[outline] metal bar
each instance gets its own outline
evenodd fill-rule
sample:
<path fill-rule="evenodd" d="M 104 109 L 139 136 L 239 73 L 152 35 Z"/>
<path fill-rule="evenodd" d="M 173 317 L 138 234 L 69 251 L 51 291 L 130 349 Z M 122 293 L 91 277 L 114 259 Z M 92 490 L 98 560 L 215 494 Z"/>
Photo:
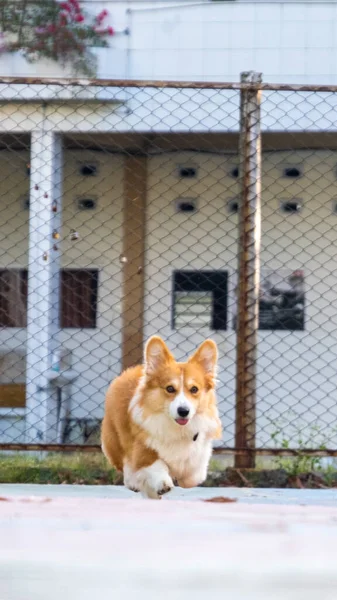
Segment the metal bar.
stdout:
<path fill-rule="evenodd" d="M 59 97 L 61 98 L 38 98 L 33 98 L 26 99 L 22 98 L 18 98 L 10 99 L 12 98 L 3 99 L 5 98 L 0 99 L 0 106 L 11 104 L 22 105 L 22 104 L 27 105 L 58 105 L 62 102 L 67 105 L 73 105 L 77 106 L 81 104 L 100 106 L 119 105 L 123 104 L 125 101 L 121 99 L 114 98 L 110 99 L 90 98 L 66 98 Z"/>
<path fill-rule="evenodd" d="M 86 86 L 97 87 L 103 87 L 122 88 L 126 87 L 137 88 L 171 88 L 210 89 L 229 89 L 238 90 L 243 86 L 239 83 L 224 82 L 224 83 L 215 82 L 177 81 L 155 80 L 102 79 L 70 78 L 51 78 L 29 77 L 0 77 L 0 84 L 15 85 L 42 85 L 46 87 L 50 85 L 88 87 Z"/>
<path fill-rule="evenodd" d="M 293 457 L 302 456 L 325 457 L 337 457 L 337 449 L 304 449 L 300 450 L 287 448 L 288 449 L 278 448 L 254 448 L 252 451 L 244 448 L 230 448 L 218 447 L 213 449 L 213 454 L 224 455 L 247 456 L 274 456 Z"/>
<path fill-rule="evenodd" d="M 237 298 L 238 307 L 237 316 L 236 401 L 235 446 L 253 450 L 255 445 L 256 364 L 259 299 L 259 274 L 261 223 L 260 196 L 261 138 L 260 129 L 260 92 L 251 88 L 241 91 L 240 122 L 240 169 L 241 191 L 239 229 L 239 236 Z M 254 453 L 236 456 L 236 468 L 253 468 L 255 464 Z M 261 73 L 248 72 L 241 75 L 242 82 L 249 82 L 253 85 L 261 81 Z"/>
<path fill-rule="evenodd" d="M 314 449 L 316 448 L 297 450 L 298 449 L 268 448 L 255 448 L 251 450 L 244 448 L 217 447 L 213 449 L 213 454 L 217 455 L 256 456 L 289 456 L 287 457 L 298 456 L 333 457 L 337 457 L 337 449 Z M 0 451 L 15 451 L 58 452 L 71 452 L 92 453 L 101 452 L 101 445 L 53 444 L 32 444 L 26 443 L 22 444 L 16 443 L 0 443 Z"/>
<path fill-rule="evenodd" d="M 19 77 L 0 77 L 0 84 L 13 85 L 41 85 L 45 87 L 52 85 L 58 85 L 62 87 L 72 86 L 85 87 L 89 86 L 93 87 L 112 88 L 151 88 L 194 89 L 241 90 L 282 91 L 305 92 L 324 92 L 337 93 L 337 85 L 297 84 L 283 84 L 279 83 L 271 84 L 259 82 L 231 82 L 185 81 L 149 80 L 110 79 L 62 78 Z M 8 102 L 12 101 L 8 98 Z"/>
<path fill-rule="evenodd" d="M 143 354 L 144 324 L 144 295 L 145 291 L 144 268 L 145 244 L 145 222 L 147 187 L 147 158 L 143 156 L 127 156 L 124 160 L 124 173 L 123 250 L 123 289 L 122 316 L 123 321 L 122 330 L 122 360 L 123 370 L 142 362 Z"/>
<path fill-rule="evenodd" d="M 48 444 L 20 443 L 0 443 L 0 451 L 35 451 L 39 452 L 43 451 L 50 452 L 86 452 L 90 453 L 95 452 L 101 452 L 101 445 L 65 444 Z"/>

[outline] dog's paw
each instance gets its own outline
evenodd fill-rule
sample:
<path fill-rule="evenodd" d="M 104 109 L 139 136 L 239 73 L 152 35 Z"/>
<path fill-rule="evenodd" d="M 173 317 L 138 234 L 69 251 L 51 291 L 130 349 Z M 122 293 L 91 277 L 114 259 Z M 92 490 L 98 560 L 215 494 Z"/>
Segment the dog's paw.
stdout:
<path fill-rule="evenodd" d="M 167 482 L 163 482 L 163 486 L 159 489 L 157 493 L 159 497 L 161 497 L 172 490 L 174 486 L 174 484 L 172 480 L 168 483 Z"/>
<path fill-rule="evenodd" d="M 165 494 L 171 491 L 174 486 L 172 479 L 169 474 L 167 466 L 160 460 L 158 460 L 150 466 L 143 469 L 139 474 L 140 487 L 142 494 L 145 498 L 160 499 Z"/>
<path fill-rule="evenodd" d="M 174 486 L 173 482 L 170 476 L 168 474 L 164 477 L 160 478 L 150 478 L 144 481 L 144 485 L 142 487 L 142 493 L 145 498 L 156 499 L 161 499 L 163 495 L 164 495 L 172 490 Z"/>

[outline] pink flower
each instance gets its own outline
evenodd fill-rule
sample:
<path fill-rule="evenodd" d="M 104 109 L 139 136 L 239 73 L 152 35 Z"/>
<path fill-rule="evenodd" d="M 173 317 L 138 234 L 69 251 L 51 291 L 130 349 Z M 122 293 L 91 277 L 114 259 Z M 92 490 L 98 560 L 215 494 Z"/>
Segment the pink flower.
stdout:
<path fill-rule="evenodd" d="M 71 9 L 71 7 L 69 3 L 67 2 L 63 2 L 60 4 L 60 8 L 69 12 Z"/>
<path fill-rule="evenodd" d="M 80 23 L 81 22 L 85 21 L 84 20 L 84 16 L 83 15 L 79 13 L 80 14 L 76 14 L 74 18 L 75 21 Z"/>
<path fill-rule="evenodd" d="M 56 30 L 56 28 L 54 24 L 52 24 L 48 26 L 47 29 L 48 33 L 54 33 Z"/>
<path fill-rule="evenodd" d="M 96 22 L 99 24 L 101 24 L 103 21 L 108 15 L 109 14 L 107 10 L 105 9 L 98 14 L 96 18 Z"/>
<path fill-rule="evenodd" d="M 114 35 L 115 32 L 114 29 L 110 26 L 106 28 L 101 28 L 93 27 L 93 29 L 97 35 L 110 35 L 110 36 Z"/>
<path fill-rule="evenodd" d="M 67 13 L 63 12 L 61 12 L 60 15 L 60 25 L 63 26 L 67 25 L 68 20 L 67 17 L 68 17 Z"/>

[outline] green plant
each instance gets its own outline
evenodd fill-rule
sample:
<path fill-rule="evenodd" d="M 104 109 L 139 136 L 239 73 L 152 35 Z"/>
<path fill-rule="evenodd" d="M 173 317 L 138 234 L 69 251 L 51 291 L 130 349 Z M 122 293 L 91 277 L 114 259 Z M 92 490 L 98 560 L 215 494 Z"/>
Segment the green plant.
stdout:
<path fill-rule="evenodd" d="M 24 453 L 18 453 L 10 455 L 0 453 L 0 483 L 30 483 L 43 484 L 48 483 L 57 484 L 66 483 L 70 484 L 105 485 L 111 485 L 119 481 L 120 478 L 114 469 L 111 468 L 104 456 L 100 453 L 94 454 L 77 452 L 69 454 L 48 454 L 44 453 L 39 456 L 34 456 Z"/>
<path fill-rule="evenodd" d="M 333 487 L 336 483 L 336 474 L 337 476 L 336 466 L 332 464 L 327 465 L 323 470 L 322 468 L 322 475 L 324 484 L 328 487 Z"/>
<path fill-rule="evenodd" d="M 295 436 L 291 436 L 292 444 L 290 443 L 290 439 L 283 434 L 285 424 L 273 423 L 277 427 L 271 435 L 273 441 L 276 448 L 280 448 L 286 450 L 292 447 L 296 448 L 298 454 L 292 457 L 278 456 L 274 459 L 278 468 L 285 470 L 290 477 L 296 477 L 301 474 L 308 473 L 315 473 L 319 472 L 323 473 L 324 469 L 322 462 L 322 457 L 312 455 L 307 452 L 310 449 L 325 450 L 333 432 L 323 434 L 321 427 L 317 424 L 312 424 L 307 428 L 300 425 L 300 423 L 295 424 L 296 420 L 288 421 L 288 426 L 291 421 Z"/>
<path fill-rule="evenodd" d="M 93 76 L 96 71 L 96 60 L 91 48 L 95 46 L 104 47 L 108 46 L 107 38 L 115 33 L 113 28 L 105 26 L 105 21 L 108 15 L 106 10 L 101 11 L 96 17 L 89 17 L 82 9 L 78 0 L 69 0 L 62 2 L 55 0 L 46 0 L 34 2 L 30 0 L 2 0 L 0 7 L 0 27 L 1 33 L 0 52 L 11 52 L 20 51 L 28 61 L 35 62 L 42 58 L 46 58 L 58 62 L 63 66 L 70 64 L 75 72 L 88 76 Z"/>

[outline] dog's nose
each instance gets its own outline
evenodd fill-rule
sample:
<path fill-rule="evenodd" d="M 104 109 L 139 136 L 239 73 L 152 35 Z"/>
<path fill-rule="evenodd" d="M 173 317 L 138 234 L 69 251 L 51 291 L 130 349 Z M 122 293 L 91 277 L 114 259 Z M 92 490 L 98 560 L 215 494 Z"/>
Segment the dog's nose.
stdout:
<path fill-rule="evenodd" d="M 179 407 L 177 410 L 178 415 L 183 418 L 186 418 L 190 412 L 188 408 L 183 407 Z"/>

